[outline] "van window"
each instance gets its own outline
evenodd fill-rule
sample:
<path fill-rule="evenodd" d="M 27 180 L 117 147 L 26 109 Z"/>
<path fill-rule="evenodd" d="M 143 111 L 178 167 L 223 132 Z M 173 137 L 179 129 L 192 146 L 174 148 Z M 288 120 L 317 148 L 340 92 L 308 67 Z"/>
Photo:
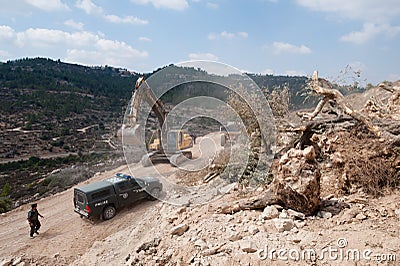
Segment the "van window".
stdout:
<path fill-rule="evenodd" d="M 92 197 L 93 201 L 94 200 L 106 197 L 107 196 L 110 194 L 110 189 L 106 189 L 104 190 L 103 190 L 93 193 L 91 197 Z"/>
<path fill-rule="evenodd" d="M 82 203 L 86 202 L 85 201 L 84 196 L 80 193 L 76 193 L 77 202 Z"/>
<path fill-rule="evenodd" d="M 128 183 L 129 182 L 126 181 L 118 183 L 118 185 L 117 185 L 119 190 L 121 190 L 119 191 L 127 189 L 129 188 Z"/>

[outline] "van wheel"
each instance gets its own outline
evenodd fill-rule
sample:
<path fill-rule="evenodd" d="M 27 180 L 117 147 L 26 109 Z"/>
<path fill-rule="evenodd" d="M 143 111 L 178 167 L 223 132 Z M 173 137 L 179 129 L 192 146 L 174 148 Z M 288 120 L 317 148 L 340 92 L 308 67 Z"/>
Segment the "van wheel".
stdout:
<path fill-rule="evenodd" d="M 106 207 L 103 210 L 102 218 L 105 220 L 108 220 L 112 218 L 116 215 L 116 210 L 114 206 L 110 205 Z"/>
<path fill-rule="evenodd" d="M 158 188 L 154 188 L 150 191 L 149 198 L 149 199 L 153 201 L 157 200 L 160 196 L 161 194 L 161 190 Z"/>

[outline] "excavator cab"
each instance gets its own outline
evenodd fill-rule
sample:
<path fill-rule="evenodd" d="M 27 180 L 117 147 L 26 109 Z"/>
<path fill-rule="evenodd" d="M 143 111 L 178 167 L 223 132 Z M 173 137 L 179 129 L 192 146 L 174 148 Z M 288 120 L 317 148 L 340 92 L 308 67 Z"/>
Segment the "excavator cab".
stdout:
<path fill-rule="evenodd" d="M 192 137 L 188 134 L 184 133 L 184 131 L 182 130 L 170 130 L 167 135 L 167 151 L 169 152 L 173 152 L 186 149 L 192 147 L 193 147 L 193 141 Z"/>

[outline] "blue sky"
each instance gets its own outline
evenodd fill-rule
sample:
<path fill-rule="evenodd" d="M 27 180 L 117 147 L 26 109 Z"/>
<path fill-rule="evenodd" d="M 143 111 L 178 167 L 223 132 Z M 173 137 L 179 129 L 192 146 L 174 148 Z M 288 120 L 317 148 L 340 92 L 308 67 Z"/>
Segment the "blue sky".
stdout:
<path fill-rule="evenodd" d="M 317 68 L 322 76 L 335 79 L 348 64 L 355 70 L 361 70 L 362 78 L 373 84 L 386 80 L 400 80 L 400 1 L 396 0 L 234 0 L 16 0 L 0 0 L 0 60 L 4 61 L 26 57 L 44 57 L 91 66 L 106 65 L 125 68 L 139 72 L 147 72 L 169 64 L 189 60 L 213 60 L 228 64 L 241 70 L 261 74 L 310 75 Z"/>

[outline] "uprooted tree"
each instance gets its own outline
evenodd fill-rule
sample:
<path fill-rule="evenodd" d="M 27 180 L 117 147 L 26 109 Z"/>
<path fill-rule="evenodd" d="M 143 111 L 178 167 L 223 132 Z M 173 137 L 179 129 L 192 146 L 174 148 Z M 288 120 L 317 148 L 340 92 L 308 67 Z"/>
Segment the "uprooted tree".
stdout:
<path fill-rule="evenodd" d="M 365 177 L 365 181 L 355 180 L 368 187 L 372 195 L 377 187 L 384 186 L 398 186 L 400 177 L 399 173 L 400 165 L 400 87 L 390 83 L 382 83 L 378 87 L 392 93 L 385 104 L 371 97 L 361 111 L 356 110 L 347 103 L 343 94 L 325 79 L 317 77 L 319 72 L 315 71 L 308 84 L 308 90 L 321 98 L 314 111 L 297 113 L 303 120 L 302 124 L 295 127 L 283 129 L 287 132 L 290 131 L 298 133 L 297 138 L 281 150 L 279 162 L 275 162 L 272 167 L 274 176 L 273 180 L 268 189 L 261 194 L 224 205 L 219 207 L 217 211 L 223 213 L 233 213 L 241 210 L 252 209 L 260 209 L 272 204 L 279 204 L 283 206 L 309 215 L 318 210 L 320 201 L 320 179 L 321 175 L 319 164 L 316 159 L 323 151 L 323 139 L 318 143 L 316 133 L 320 133 L 332 127 L 332 124 L 338 125 L 341 131 L 345 131 L 350 136 L 358 134 L 370 134 L 368 138 L 364 137 L 356 143 L 366 150 L 371 147 L 376 147 L 374 152 L 360 155 L 358 160 L 353 158 L 349 159 L 346 165 L 339 152 L 325 155 L 330 155 L 332 162 L 336 163 L 337 167 L 342 167 L 343 179 L 350 178 L 361 179 Z M 338 116 L 332 119 L 316 119 L 324 108 L 331 108 Z M 352 128 L 344 126 L 350 122 L 354 122 Z M 366 140 L 372 142 L 369 146 L 365 145 Z M 357 132 L 361 129 L 366 128 L 366 132 Z M 374 162 L 375 166 L 367 163 L 367 161 Z M 346 152 L 347 146 L 340 149 Z M 350 143 L 343 142 L 342 146 Z"/>

